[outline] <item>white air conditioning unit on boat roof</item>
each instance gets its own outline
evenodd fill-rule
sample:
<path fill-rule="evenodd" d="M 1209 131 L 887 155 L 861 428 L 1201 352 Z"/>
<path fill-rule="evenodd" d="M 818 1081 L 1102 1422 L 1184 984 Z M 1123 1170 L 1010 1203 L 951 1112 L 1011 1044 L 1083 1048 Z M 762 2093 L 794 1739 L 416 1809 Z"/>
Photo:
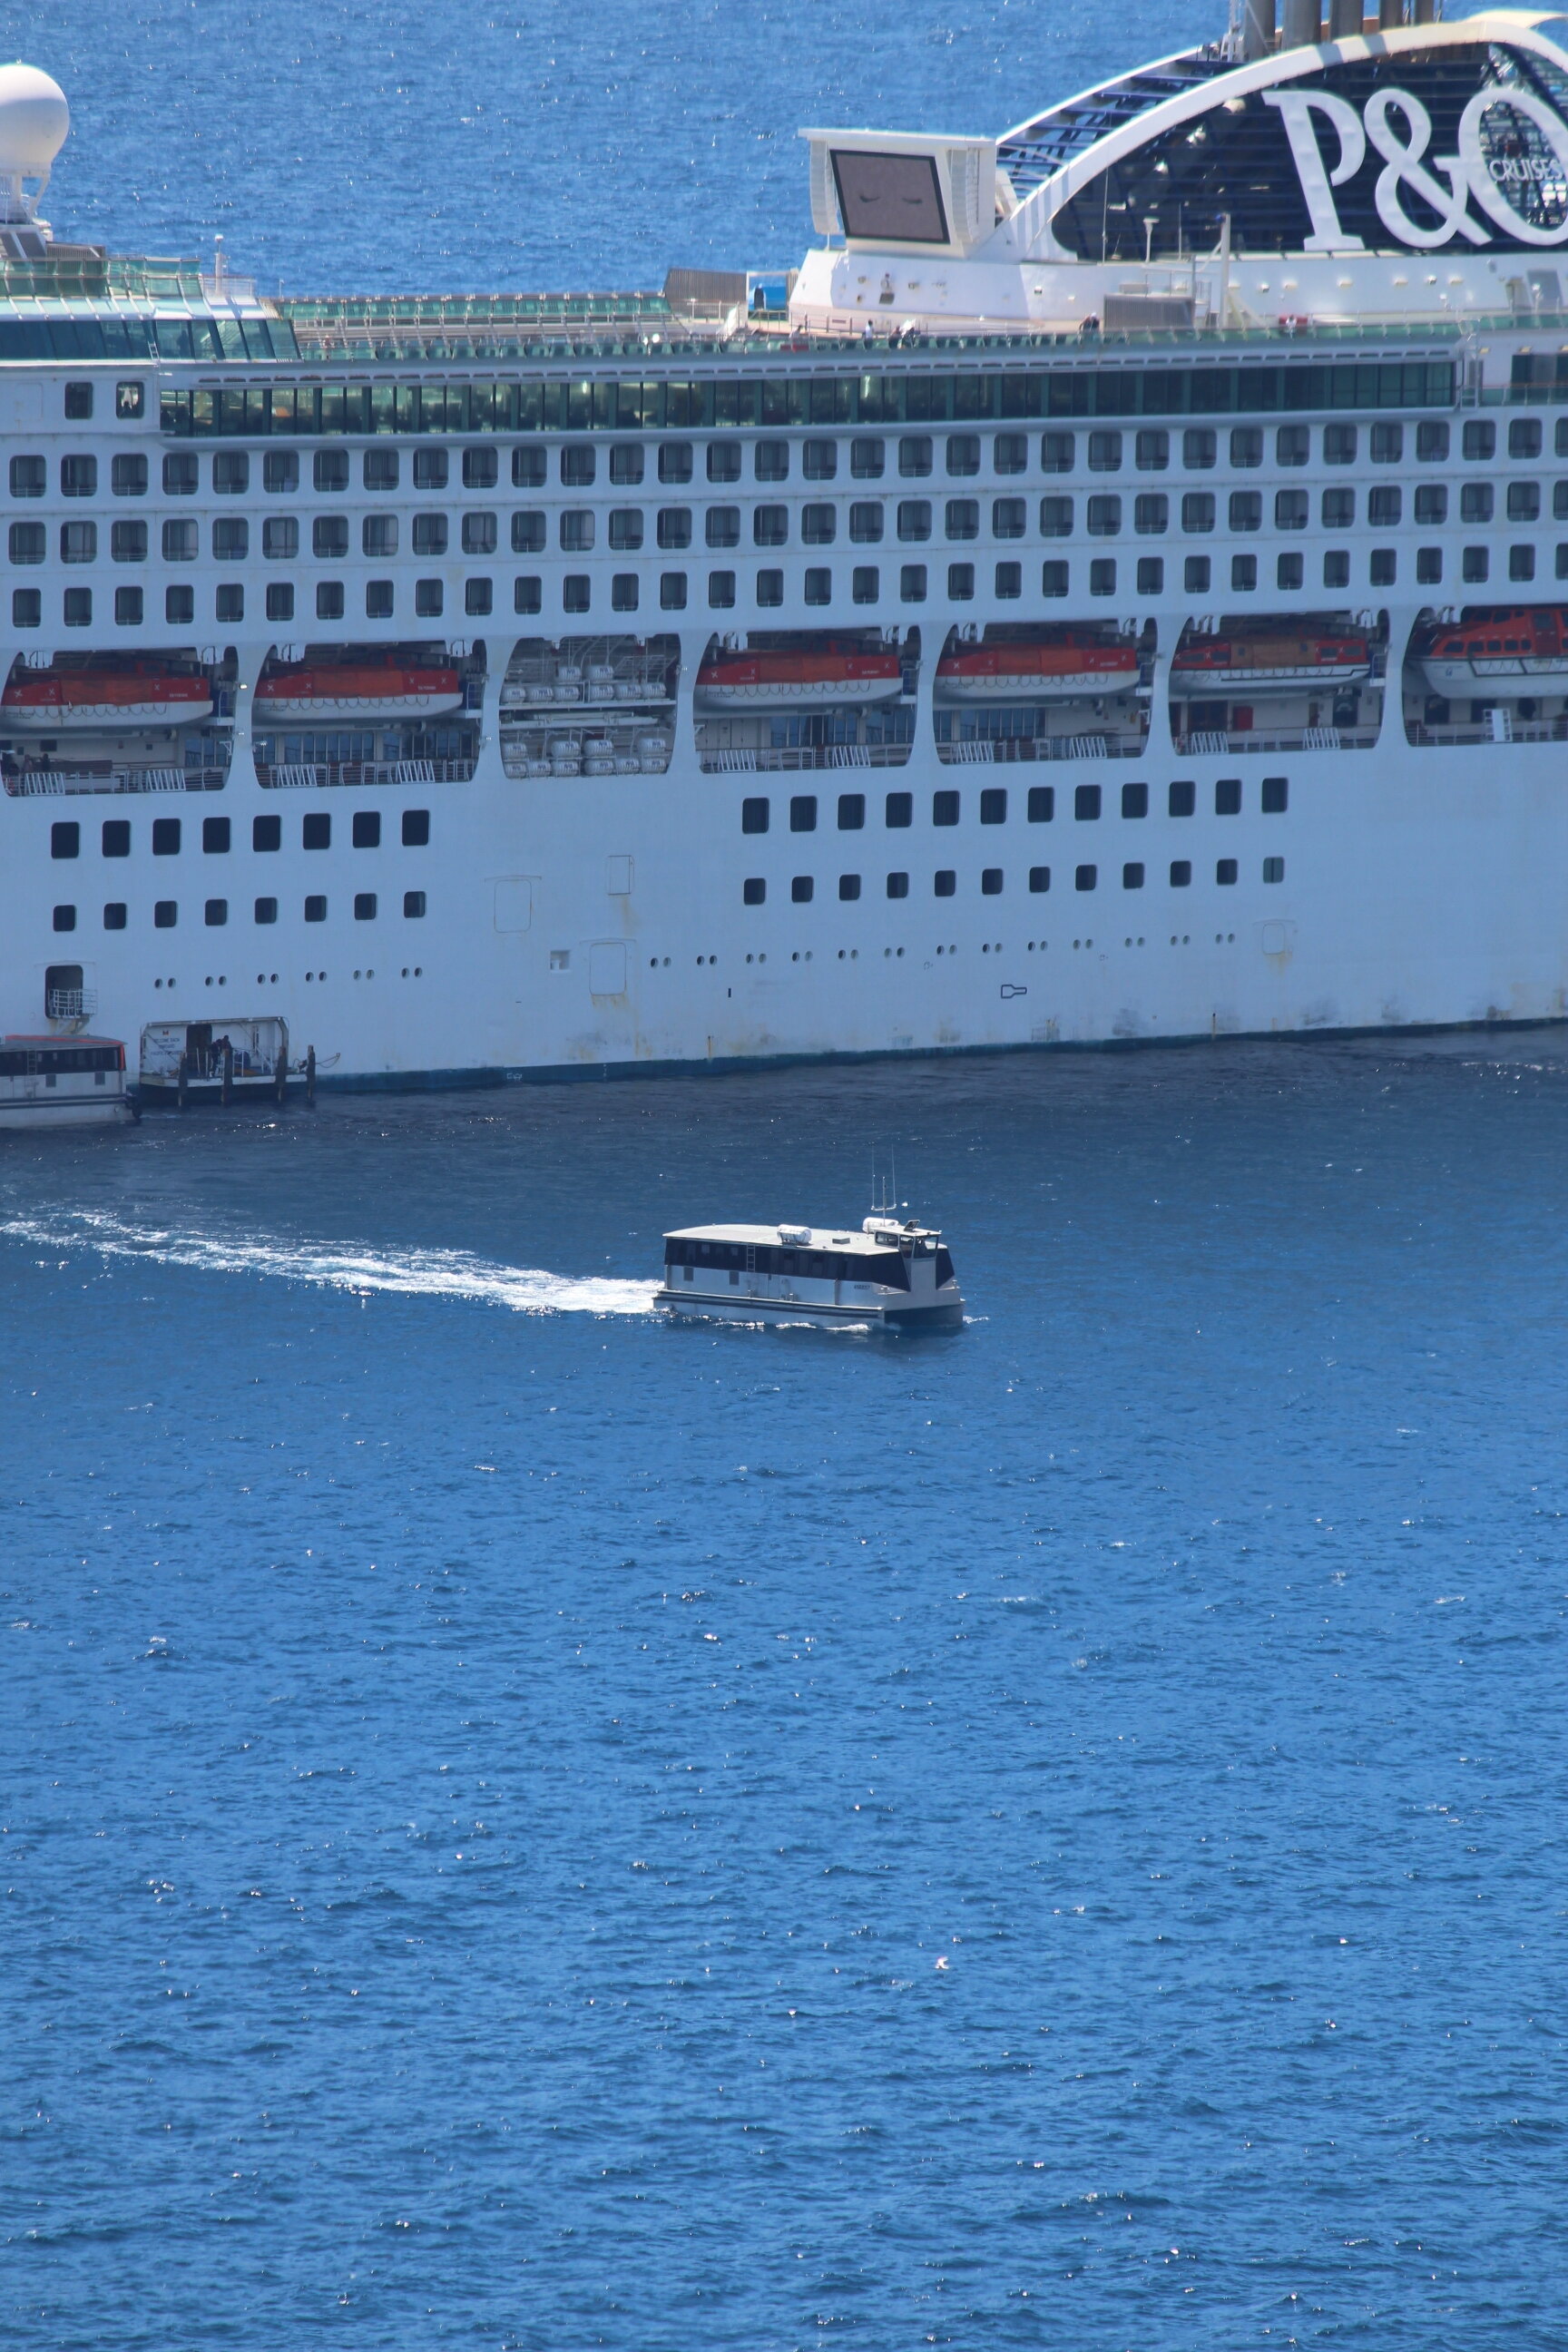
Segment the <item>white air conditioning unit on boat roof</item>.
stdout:
<path fill-rule="evenodd" d="M 810 142 L 813 226 L 824 236 L 844 235 L 851 248 L 963 256 L 993 233 L 999 216 L 1012 208 L 1012 190 L 998 177 L 996 141 L 975 138 L 812 129 L 800 132 Z"/>

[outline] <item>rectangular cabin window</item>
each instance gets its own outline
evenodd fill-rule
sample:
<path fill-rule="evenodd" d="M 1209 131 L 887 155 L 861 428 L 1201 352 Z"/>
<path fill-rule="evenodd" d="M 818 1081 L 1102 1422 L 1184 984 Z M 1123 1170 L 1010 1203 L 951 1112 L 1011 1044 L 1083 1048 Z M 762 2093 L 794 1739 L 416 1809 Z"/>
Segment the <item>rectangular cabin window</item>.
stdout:
<path fill-rule="evenodd" d="M 1041 439 L 1041 471 L 1047 474 L 1067 474 L 1073 471 L 1075 463 L 1075 436 L 1071 432 L 1049 431 L 1043 434 Z"/>
<path fill-rule="evenodd" d="M 348 554 L 348 518 L 341 513 L 313 518 L 311 529 L 312 553 L 318 560 L 341 561 Z M 216 524 L 215 532 L 224 527 Z"/>
<path fill-rule="evenodd" d="M 706 518 L 706 541 L 710 548 L 725 549 L 738 547 L 741 537 L 741 509 L 737 505 L 709 508 Z"/>
<path fill-rule="evenodd" d="M 645 453 L 640 444 L 615 444 L 609 451 L 609 478 L 612 485 L 619 487 L 636 487 L 643 483 L 645 468 Z"/>
<path fill-rule="evenodd" d="M 162 480 L 165 496 L 189 496 L 196 493 L 198 487 L 198 458 L 195 452 L 179 451 L 165 454 L 162 466 Z"/>
<path fill-rule="evenodd" d="M 837 469 L 837 453 L 836 442 L 823 439 L 808 439 L 802 446 L 803 473 L 807 480 L 819 481 L 835 479 Z"/>
<path fill-rule="evenodd" d="M 263 488 L 265 492 L 271 495 L 291 494 L 298 491 L 300 479 L 299 455 L 293 450 L 270 450 L 265 453 L 263 460 Z"/>
<path fill-rule="evenodd" d="M 692 540 L 692 513 L 689 508 L 672 507 L 658 509 L 656 530 L 657 543 L 661 550 L 679 551 L 689 547 Z"/>
<path fill-rule="evenodd" d="M 964 478 L 977 475 L 980 469 L 981 446 L 978 436 L 963 434 L 948 436 L 945 450 L 946 472 L 950 478 Z"/>
<path fill-rule="evenodd" d="M 1400 464 L 1404 456 L 1404 427 L 1399 422 L 1377 422 L 1371 427 L 1371 457 L 1373 464 Z"/>
<path fill-rule="evenodd" d="M 235 496 L 247 494 L 249 487 L 249 457 L 245 451 L 220 451 L 215 453 L 213 460 L 213 487 L 215 494 Z"/>
<path fill-rule="evenodd" d="M 362 461 L 362 482 L 364 489 L 372 494 L 394 491 L 399 487 L 400 471 L 399 452 L 394 447 L 379 447 L 364 451 Z"/>
<path fill-rule="evenodd" d="M 1212 428 L 1187 428 L 1183 434 L 1183 463 L 1186 470 L 1209 470 L 1215 466 L 1217 459 L 1217 436 Z"/>
<path fill-rule="evenodd" d="M 1496 455 L 1496 425 L 1490 419 L 1471 419 L 1464 425 L 1462 436 L 1462 456 L 1467 462 L 1490 462 Z"/>
<path fill-rule="evenodd" d="M 853 440 L 850 445 L 850 473 L 854 479 L 880 479 L 885 472 L 885 442 L 879 438 L 864 437 Z"/>
<path fill-rule="evenodd" d="M 9 562 L 17 565 L 32 565 L 44 563 L 47 556 L 47 527 L 40 522 L 16 522 L 9 525 L 8 541 Z"/>
<path fill-rule="evenodd" d="M 661 443 L 658 449 L 658 479 L 662 485 L 682 486 L 691 482 L 694 470 L 694 455 L 692 444 L 685 441 Z"/>
<path fill-rule="evenodd" d="M 1323 461 L 1330 465 L 1353 465 L 1356 460 L 1358 446 L 1358 428 L 1354 424 L 1336 423 L 1323 427 Z"/>
<path fill-rule="evenodd" d="M 568 553 L 584 553 L 594 550 L 595 531 L 595 517 L 593 509 L 565 509 L 559 517 L 559 541 L 562 551 Z"/>
<path fill-rule="evenodd" d="M 149 484 L 149 468 L 147 457 L 141 453 L 123 453 L 113 457 L 111 467 L 111 490 L 116 497 L 142 497 L 147 494 Z"/>
<path fill-rule="evenodd" d="M 267 517 L 262 525 L 262 551 L 265 559 L 271 561 L 294 561 L 299 554 L 300 534 L 298 518 L 291 516 Z M 165 555 L 169 552 L 167 542 L 171 528 L 194 530 L 194 525 L 169 525 L 164 524 Z"/>
<path fill-rule="evenodd" d="M 1450 436 L 1448 423 L 1439 420 L 1427 420 L 1418 423 L 1416 429 L 1416 460 L 1421 463 L 1447 463 L 1449 456 Z"/>
<path fill-rule="evenodd" d="M 1069 495 L 1047 495 L 1040 499 L 1040 529 L 1043 537 L 1070 537 L 1074 527 L 1074 500 Z"/>
<path fill-rule="evenodd" d="M 1169 521 L 1169 499 L 1165 493 L 1139 493 L 1134 499 L 1134 529 L 1140 535 L 1159 535 L 1167 531 Z"/>
<path fill-rule="evenodd" d="M 312 474 L 313 487 L 318 493 L 333 494 L 346 491 L 349 486 L 349 459 L 347 450 L 328 448 L 315 451 L 312 461 Z"/>
<path fill-rule="evenodd" d="M 1170 460 L 1170 436 L 1168 431 L 1161 428 L 1144 428 L 1137 433 L 1135 443 L 1135 465 L 1139 471 L 1162 471 L 1168 468 Z"/>
<path fill-rule="evenodd" d="M 809 503 L 802 509 L 802 539 L 806 545 L 831 545 L 836 538 L 837 517 L 835 508 L 830 503 Z"/>
<path fill-rule="evenodd" d="M 9 478 L 10 495 L 14 498 L 33 498 L 44 496 L 47 488 L 47 467 L 45 458 L 36 456 L 16 456 L 9 460 Z"/>
<path fill-rule="evenodd" d="M 642 548 L 644 541 L 644 516 L 639 509 L 619 508 L 610 509 L 608 520 L 609 546 L 616 551 L 635 551 Z M 537 547 L 531 541 L 525 551 L 538 551 L 543 545 L 543 515 L 513 517 L 514 548 L 518 544 L 516 535 L 519 523 L 538 529 Z"/>
<path fill-rule="evenodd" d="M 782 505 L 760 505 L 753 509 L 752 524 L 753 543 L 759 547 L 774 547 L 785 544 L 788 537 L 788 509 Z"/>
<path fill-rule="evenodd" d="M 63 457 L 60 464 L 60 485 L 62 496 L 68 498 L 89 497 L 96 495 L 98 485 L 98 460 L 94 456 L 78 455 Z"/>
<path fill-rule="evenodd" d="M 1026 505 L 1023 498 L 999 498 L 993 500 L 992 509 L 992 530 L 994 538 L 1005 541 L 1023 539 L 1026 530 Z"/>
<path fill-rule="evenodd" d="M 933 441 L 928 436 L 903 436 L 899 442 L 899 468 L 900 476 L 907 478 L 922 478 L 930 476 L 933 469 L 934 458 Z"/>
<path fill-rule="evenodd" d="M 1274 511 L 1275 528 L 1279 530 L 1303 530 L 1308 525 L 1310 506 L 1309 492 L 1300 488 L 1281 488 L 1276 492 Z"/>
<path fill-rule="evenodd" d="M 398 517 L 391 514 L 371 514 L 362 518 L 362 552 L 368 558 L 387 560 L 395 556 L 398 549 Z M 293 520 L 289 518 L 279 518 L 276 520 Z"/>
<path fill-rule="evenodd" d="M 1263 434 L 1261 428 L 1253 426 L 1239 426 L 1232 429 L 1229 443 L 1230 463 L 1233 468 L 1247 469 L 1260 467 L 1263 459 Z"/>
<path fill-rule="evenodd" d="M 1460 520 L 1466 524 L 1489 523 L 1493 518 L 1494 501 L 1493 486 L 1489 482 L 1468 482 L 1462 486 L 1460 496 Z"/>
<path fill-rule="evenodd" d="M 1252 532 L 1262 529 L 1262 498 L 1259 492 L 1248 489 L 1232 491 L 1229 496 L 1228 506 L 1229 529 L 1234 533 Z"/>
<path fill-rule="evenodd" d="M 461 529 L 462 552 L 472 555 L 489 556 L 495 552 L 498 545 L 498 518 L 491 510 L 467 511 L 462 517 Z"/>
<path fill-rule="evenodd" d="M 248 553 L 248 523 L 245 517 L 230 517 L 215 520 L 212 526 L 212 548 L 214 562 L 233 562 L 247 561 Z M 346 520 L 342 518 L 331 518 L 332 522 L 341 528 L 346 543 Z M 346 547 L 333 551 L 346 552 Z M 320 530 L 321 526 L 319 521 L 315 528 Z"/>
<path fill-rule="evenodd" d="M 1279 467 L 1305 466 L 1309 463 L 1310 453 L 1310 432 L 1308 426 L 1301 425 L 1290 425 L 1279 427 L 1276 434 L 1276 460 Z"/>
<path fill-rule="evenodd" d="M 849 509 L 849 536 L 852 542 L 858 544 L 877 544 L 882 541 L 884 527 L 884 510 L 880 501 L 862 500 L 852 503 Z"/>
<path fill-rule="evenodd" d="M 585 488 L 594 485 L 596 469 L 596 453 L 592 444 L 576 444 L 562 447 L 559 457 L 559 474 L 562 486 L 568 488 Z"/>
<path fill-rule="evenodd" d="M 760 482 L 782 482 L 789 478 L 790 446 L 787 442 L 780 440 L 760 440 L 753 446 L 753 476 Z"/>
<path fill-rule="evenodd" d="M 97 555 L 97 525 L 91 521 L 64 523 L 60 529 L 60 561 L 68 565 L 95 562 Z"/>
<path fill-rule="evenodd" d="M 111 560 L 117 562 L 142 563 L 148 559 L 148 526 L 144 520 L 116 520 L 111 527 L 110 541 Z"/>
<path fill-rule="evenodd" d="M 496 488 L 499 480 L 499 454 L 493 446 L 466 447 L 462 454 L 462 484 L 466 489 L 488 489 Z"/>
<path fill-rule="evenodd" d="M 707 478 L 711 484 L 729 484 L 738 482 L 741 478 L 741 453 L 738 444 L 713 441 L 707 446 L 706 456 Z"/>
<path fill-rule="evenodd" d="M 993 446 L 994 471 L 999 476 L 1022 475 L 1028 469 L 1028 437 L 1021 433 L 1005 433 L 996 435 Z"/>
<path fill-rule="evenodd" d="M 543 489 L 548 478 L 547 452 L 541 447 L 521 446 L 513 448 L 511 455 L 511 482 L 514 488 Z M 420 482 L 418 475 L 418 459 L 416 456 L 416 487 L 429 487 Z M 612 452 L 612 479 L 616 478 L 614 472 L 614 452 Z"/>
<path fill-rule="evenodd" d="M 1182 525 L 1184 531 L 1193 535 L 1214 531 L 1215 518 L 1215 501 L 1214 494 L 1206 491 L 1194 491 L 1184 494 L 1182 503 Z"/>
<path fill-rule="evenodd" d="M 440 512 L 426 512 L 415 515 L 413 521 L 413 551 L 417 555 L 445 555 L 447 546 L 447 518 Z"/>
<path fill-rule="evenodd" d="M 510 518 L 510 541 L 512 551 L 519 554 L 539 554 L 543 552 L 546 545 L 546 519 L 542 510 L 517 510 Z M 616 544 L 614 535 L 615 513 L 611 514 L 611 544 Z"/>
<path fill-rule="evenodd" d="M 413 463 L 413 478 L 415 490 L 442 490 L 447 487 L 449 460 L 447 451 L 441 447 L 424 447 L 415 450 Z M 531 457 L 543 453 L 529 451 L 527 455 Z"/>
<path fill-rule="evenodd" d="M 1352 529 L 1355 519 L 1355 491 L 1349 488 L 1336 488 L 1324 490 L 1321 494 L 1321 512 L 1322 528 L 1331 530 Z"/>
<path fill-rule="evenodd" d="M 837 821 L 840 831 L 855 831 L 863 829 L 866 817 L 866 801 L 864 793 L 843 793 L 838 796 Z"/>
<path fill-rule="evenodd" d="M 1090 471 L 1103 472 L 1120 470 L 1121 467 L 1123 436 L 1120 431 L 1104 429 L 1090 432 L 1089 436 L 1089 467 Z"/>

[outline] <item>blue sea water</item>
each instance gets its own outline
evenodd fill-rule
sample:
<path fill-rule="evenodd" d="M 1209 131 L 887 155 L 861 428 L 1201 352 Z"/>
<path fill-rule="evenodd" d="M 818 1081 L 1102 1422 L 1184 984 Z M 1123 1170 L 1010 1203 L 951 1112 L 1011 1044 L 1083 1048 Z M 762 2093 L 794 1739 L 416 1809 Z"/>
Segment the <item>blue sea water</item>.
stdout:
<path fill-rule="evenodd" d="M 5 1139 L 0 1154 L 0 2338 L 32 2348 L 785 2352 L 826 2341 L 1145 2352 L 1300 2345 L 1557 2352 L 1564 2320 L 1563 1393 L 1568 1051 L 1558 1035 L 928 1063 L 150 1119 L 133 1134 Z M 978 129 L 1216 26 L 1168 5 L 1078 16 L 1012 5 L 448 8 L 76 0 L 47 16 L 0 7 L 3 44 L 57 72 L 77 112 L 48 203 L 60 231 L 139 250 L 206 250 L 292 289 L 659 283 L 668 264 L 787 263 L 808 239 L 798 124 L 823 119 Z M 949 1229 L 973 1312 L 963 1334 L 927 1342 L 663 1327 L 646 1306 L 665 1224 L 716 1216 L 845 1216 L 896 1142 L 902 1193 Z"/>

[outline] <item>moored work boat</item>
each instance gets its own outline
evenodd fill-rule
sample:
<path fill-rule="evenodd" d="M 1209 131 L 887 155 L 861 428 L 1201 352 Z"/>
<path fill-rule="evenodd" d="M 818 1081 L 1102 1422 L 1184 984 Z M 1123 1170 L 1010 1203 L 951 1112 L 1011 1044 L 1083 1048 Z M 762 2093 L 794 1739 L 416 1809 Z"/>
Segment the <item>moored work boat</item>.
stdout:
<path fill-rule="evenodd" d="M 725 1224 L 682 1229 L 665 1235 L 665 1278 L 655 1302 L 684 1316 L 718 1317 L 726 1320 L 909 1330 L 941 1330 L 962 1325 L 964 1305 L 941 1232 L 885 1216 L 866 1217 L 859 1231 L 795 1225 Z"/>

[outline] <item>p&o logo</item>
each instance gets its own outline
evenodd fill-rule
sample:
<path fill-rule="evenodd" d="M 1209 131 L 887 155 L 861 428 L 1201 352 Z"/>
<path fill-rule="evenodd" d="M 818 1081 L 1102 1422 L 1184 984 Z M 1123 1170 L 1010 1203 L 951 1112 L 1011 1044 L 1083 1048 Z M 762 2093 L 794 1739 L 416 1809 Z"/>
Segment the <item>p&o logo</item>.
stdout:
<path fill-rule="evenodd" d="M 1366 251 L 1365 240 L 1342 227 L 1332 190 L 1352 180 L 1366 163 L 1369 145 L 1384 162 L 1373 195 L 1377 213 L 1392 237 L 1411 248 L 1436 249 L 1460 236 L 1475 247 L 1489 245 L 1498 232 L 1512 243 L 1542 247 L 1568 245 L 1568 123 L 1531 90 L 1494 86 L 1476 92 L 1463 108 L 1453 155 L 1431 155 L 1432 121 L 1425 104 L 1412 91 L 1394 87 L 1375 90 L 1360 114 L 1349 101 L 1323 89 L 1266 89 L 1261 96 L 1282 118 L 1311 223 L 1307 251 Z M 1331 126 L 1340 152 L 1331 171 L 1324 162 L 1316 117 Z M 1414 217 L 1407 205 L 1416 198 L 1429 217 Z"/>

